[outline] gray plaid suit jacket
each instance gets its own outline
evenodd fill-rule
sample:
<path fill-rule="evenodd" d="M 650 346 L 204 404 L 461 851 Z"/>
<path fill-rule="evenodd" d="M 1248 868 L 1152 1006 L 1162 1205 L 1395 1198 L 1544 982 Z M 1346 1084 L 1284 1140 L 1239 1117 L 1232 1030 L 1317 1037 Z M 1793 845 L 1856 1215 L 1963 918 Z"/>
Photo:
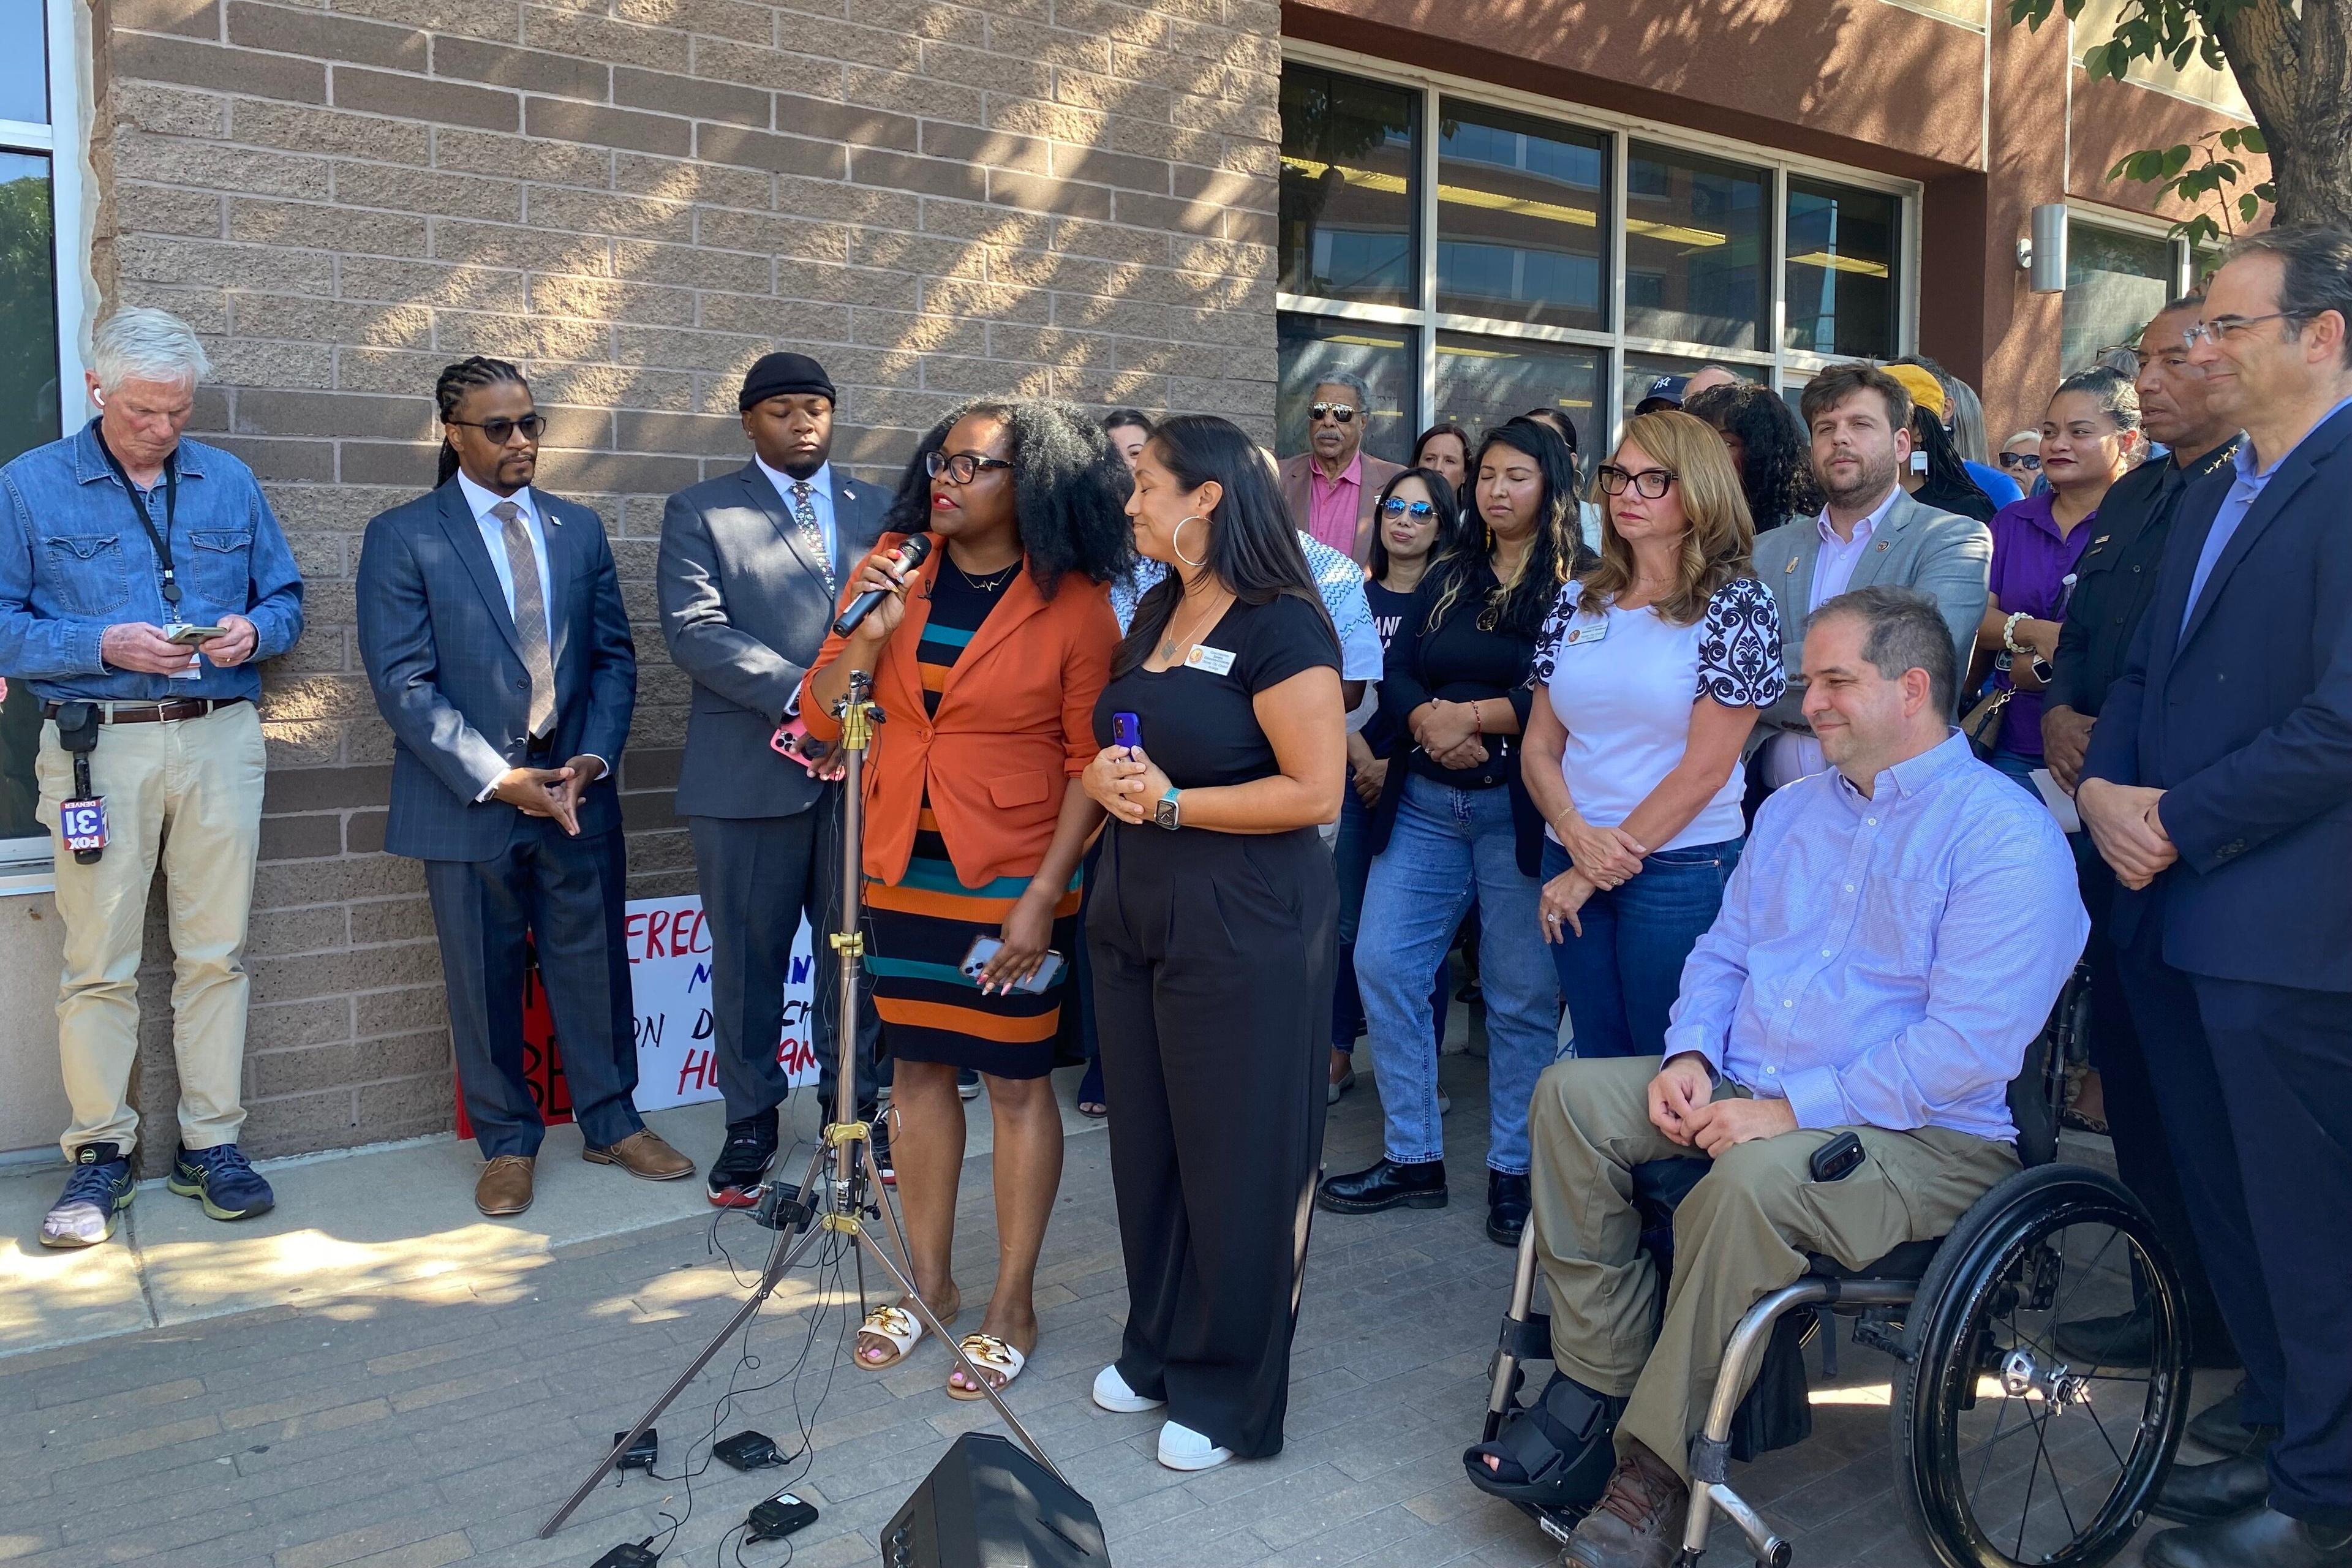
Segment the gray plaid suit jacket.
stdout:
<path fill-rule="evenodd" d="M 520 813 L 513 805 L 477 798 L 509 768 L 526 764 L 530 690 L 519 638 L 486 545 L 460 489 L 454 481 L 372 520 L 365 534 L 356 586 L 359 647 L 376 700 L 396 740 L 385 846 L 391 853 L 427 859 L 478 861 L 506 849 Z M 612 770 L 585 792 L 577 815 L 583 837 L 615 829 L 622 823 L 614 784 L 634 710 L 636 658 L 611 551 L 598 514 L 532 487 L 547 538 L 556 700 L 553 752 L 558 764 L 583 752 L 604 758 Z"/>

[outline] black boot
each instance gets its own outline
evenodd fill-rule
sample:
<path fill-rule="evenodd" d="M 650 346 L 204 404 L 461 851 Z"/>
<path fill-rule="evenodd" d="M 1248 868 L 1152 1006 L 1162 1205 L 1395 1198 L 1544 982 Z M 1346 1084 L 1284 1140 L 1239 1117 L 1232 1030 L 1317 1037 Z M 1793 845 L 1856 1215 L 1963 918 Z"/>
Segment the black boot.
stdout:
<path fill-rule="evenodd" d="M 1490 1239 L 1502 1246 L 1516 1248 L 1519 1244 L 1531 1209 L 1529 1176 L 1489 1170 L 1488 1203 L 1489 1210 L 1486 1229 Z"/>
<path fill-rule="evenodd" d="M 2145 1547 L 2144 1561 L 2154 1568 L 2352 1568 L 2352 1530 L 2326 1528 L 2279 1513 L 2264 1506 L 2229 1519 L 2159 1533 Z"/>
<path fill-rule="evenodd" d="M 779 1146 L 779 1111 L 773 1109 L 744 1120 L 728 1122 L 726 1142 L 719 1157 L 711 1163 L 707 1179 L 709 1202 L 719 1207 L 751 1207 L 757 1201 L 754 1191 L 769 1173 Z"/>
<path fill-rule="evenodd" d="M 1318 1187 L 1317 1201 L 1320 1207 L 1335 1213 L 1375 1213 L 1401 1205 L 1421 1208 L 1446 1207 L 1448 1196 L 1443 1161 L 1400 1164 L 1383 1158 L 1365 1170 L 1328 1179 Z"/>
<path fill-rule="evenodd" d="M 2274 1425 L 2247 1425 L 2242 1417 L 2242 1400 L 2247 1387 L 2242 1379 L 2234 1392 L 2202 1411 L 2189 1423 L 2186 1436 L 2192 1441 L 2221 1456 L 2262 1457 L 2280 1436 L 2281 1428 Z"/>
<path fill-rule="evenodd" d="M 2264 1458 L 2241 1456 L 2200 1465 L 2173 1464 L 2148 1509 L 2159 1518 L 2187 1523 L 2199 1523 L 2235 1517 L 2265 1502 L 2271 1485 Z"/>

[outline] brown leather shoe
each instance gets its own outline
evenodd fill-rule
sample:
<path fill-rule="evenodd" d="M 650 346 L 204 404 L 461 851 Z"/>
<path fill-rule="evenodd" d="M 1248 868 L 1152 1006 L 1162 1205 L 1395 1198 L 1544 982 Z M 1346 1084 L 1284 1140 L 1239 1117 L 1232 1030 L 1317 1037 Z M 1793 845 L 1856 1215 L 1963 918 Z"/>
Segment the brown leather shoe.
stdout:
<path fill-rule="evenodd" d="M 478 1181 L 476 1198 L 478 1207 L 484 1215 L 495 1217 L 513 1215 L 528 1210 L 533 1199 L 534 1157 L 508 1155 L 491 1158 Z"/>
<path fill-rule="evenodd" d="M 1629 1438 L 1601 1501 L 1579 1524 L 1567 1543 L 1561 1562 L 1575 1568 L 1666 1568 L 1680 1550 L 1688 1508 L 1688 1487 L 1664 1461 L 1639 1442 Z"/>
<path fill-rule="evenodd" d="M 642 1129 L 609 1147 L 586 1147 L 583 1158 L 591 1163 L 617 1165 L 642 1179 L 667 1181 L 692 1176 L 695 1168 L 689 1160 L 648 1129 Z"/>

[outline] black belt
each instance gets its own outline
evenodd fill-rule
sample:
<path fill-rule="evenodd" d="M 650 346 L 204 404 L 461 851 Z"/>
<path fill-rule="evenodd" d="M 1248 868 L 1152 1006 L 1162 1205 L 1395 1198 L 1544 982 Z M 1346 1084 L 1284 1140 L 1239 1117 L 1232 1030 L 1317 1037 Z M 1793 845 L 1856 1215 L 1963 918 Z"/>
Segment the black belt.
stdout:
<path fill-rule="evenodd" d="M 202 717 L 220 709 L 246 702 L 249 700 L 241 697 L 223 699 L 179 699 L 158 701 L 134 701 L 89 700 L 100 711 L 101 723 L 138 723 L 184 721 Z M 55 720 L 63 704 L 52 701 L 43 704 L 43 717 Z"/>

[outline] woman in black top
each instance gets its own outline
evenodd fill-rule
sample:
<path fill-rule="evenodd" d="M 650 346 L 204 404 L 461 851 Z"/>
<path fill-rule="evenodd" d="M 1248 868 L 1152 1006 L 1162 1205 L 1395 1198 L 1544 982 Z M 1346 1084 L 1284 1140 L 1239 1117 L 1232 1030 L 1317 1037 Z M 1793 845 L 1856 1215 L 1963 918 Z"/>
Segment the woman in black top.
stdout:
<path fill-rule="evenodd" d="M 1192 1470 L 1279 1452 L 1311 1187 L 1321 1154 L 1328 1008 L 1335 961 L 1338 890 L 1316 826 L 1337 817 L 1344 791 L 1345 742 L 1339 643 L 1267 466 L 1242 430 L 1215 416 L 1181 416 L 1160 426 L 1137 464 L 1129 513 L 1139 552 L 1172 568 L 1142 599 L 1095 712 L 1100 752 L 1083 775 L 1087 790 L 1110 815 L 1087 921 L 1108 1105 L 1112 1165 L 1130 1300 L 1120 1356 L 1095 1380 L 1095 1403 L 1116 1412 L 1168 1406 L 1158 1457 L 1171 1468 Z"/>
<path fill-rule="evenodd" d="M 1558 984 L 1538 924 L 1542 825 L 1520 782 L 1517 744 L 1533 698 L 1526 683 L 1536 642 L 1554 596 L 1580 562 L 1572 475 L 1565 445 L 1549 430 L 1517 420 L 1488 434 L 1477 456 L 1470 499 L 1477 510 L 1478 544 L 1447 556 L 1424 576 L 1389 650 L 1380 704 L 1401 733 L 1373 824 L 1373 860 L 1359 927 L 1379 940 L 1360 942 L 1355 956 L 1385 1118 L 1384 1157 L 1370 1167 L 1324 1182 L 1318 1201 L 1338 1213 L 1444 1205 L 1447 1199 L 1428 979 L 1474 898 L 1481 910 L 1479 953 L 1489 1047 L 1488 1235 L 1515 1247 L 1528 1209 L 1527 1114 L 1536 1078 L 1556 1055 Z"/>

